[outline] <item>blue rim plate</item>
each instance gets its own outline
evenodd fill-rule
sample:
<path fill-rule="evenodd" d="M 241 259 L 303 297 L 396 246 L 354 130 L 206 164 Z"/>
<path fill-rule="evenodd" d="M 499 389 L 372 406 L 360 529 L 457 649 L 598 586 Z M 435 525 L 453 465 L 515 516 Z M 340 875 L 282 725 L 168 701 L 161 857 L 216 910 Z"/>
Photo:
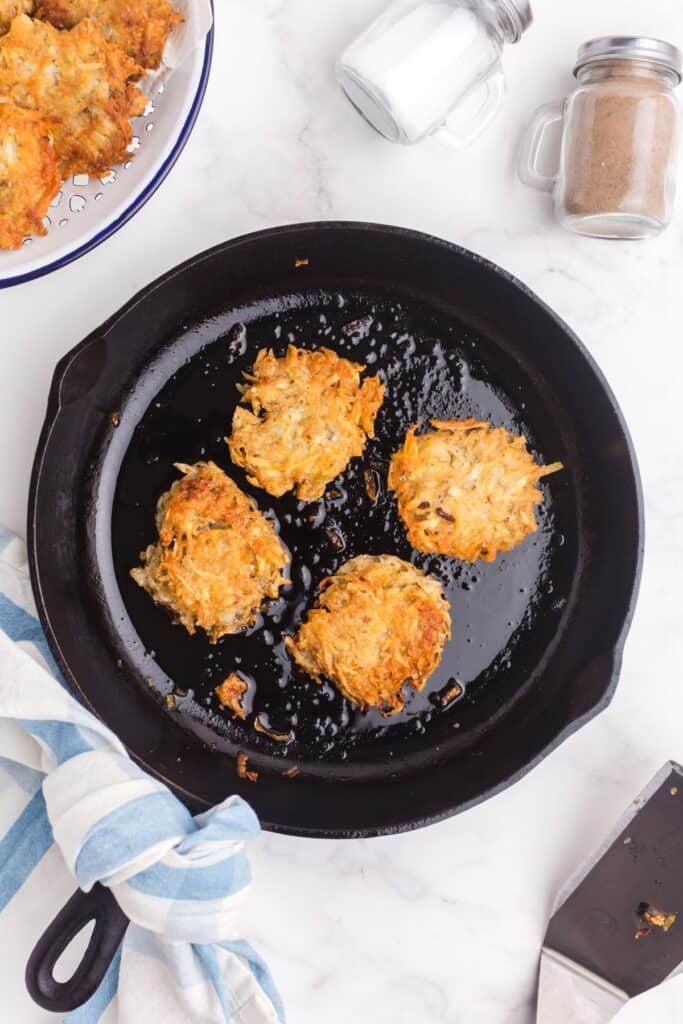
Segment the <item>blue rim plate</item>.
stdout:
<path fill-rule="evenodd" d="M 113 235 L 129 221 L 146 203 L 161 185 L 175 164 L 183 150 L 192 132 L 202 105 L 208 82 L 212 60 L 214 41 L 214 26 L 212 26 L 206 37 L 204 48 L 203 61 L 195 95 L 188 113 L 174 145 L 152 178 L 118 217 L 81 245 L 41 267 L 0 280 L 0 290 L 34 280 L 62 268 L 91 251 Z"/>

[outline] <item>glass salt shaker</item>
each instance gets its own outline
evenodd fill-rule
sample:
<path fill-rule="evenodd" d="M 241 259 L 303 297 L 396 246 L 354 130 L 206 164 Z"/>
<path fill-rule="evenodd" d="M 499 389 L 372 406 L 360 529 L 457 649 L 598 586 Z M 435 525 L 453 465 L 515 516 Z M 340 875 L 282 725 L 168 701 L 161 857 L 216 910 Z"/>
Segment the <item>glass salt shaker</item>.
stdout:
<path fill-rule="evenodd" d="M 436 132 L 442 141 L 458 147 L 467 145 L 486 128 L 500 108 L 506 87 L 500 58 L 505 44 L 518 42 L 533 20 L 529 0 L 395 0 L 343 53 L 337 64 L 337 79 L 351 103 L 376 130 L 391 141 L 411 145 Z"/>
<path fill-rule="evenodd" d="M 681 83 L 683 56 L 675 46 L 663 41 L 645 37 L 605 37 L 589 41 L 580 48 L 574 73 L 579 85 L 563 103 L 549 104 L 537 109 L 520 151 L 519 176 L 526 185 L 554 193 L 556 214 L 562 226 L 586 236 L 617 239 L 640 239 L 655 236 L 669 224 L 673 213 L 680 128 L 680 109 L 673 90 Z M 548 129 L 554 124 L 561 125 L 559 162 L 553 175 L 540 170 L 548 147 Z"/>

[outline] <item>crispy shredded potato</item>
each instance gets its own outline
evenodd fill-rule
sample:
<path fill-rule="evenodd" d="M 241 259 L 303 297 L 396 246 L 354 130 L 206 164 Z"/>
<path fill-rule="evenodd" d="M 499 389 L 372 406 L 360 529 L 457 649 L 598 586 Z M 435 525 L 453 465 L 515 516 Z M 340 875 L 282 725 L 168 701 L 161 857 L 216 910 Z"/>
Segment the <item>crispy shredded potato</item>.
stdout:
<path fill-rule="evenodd" d="M 61 180 L 54 151 L 48 137 L 48 128 L 43 118 L 36 111 L 23 110 L 10 102 L 0 100 L 0 248 L 19 248 L 24 237 L 30 234 L 46 235 L 46 230 L 42 221 L 52 200 L 59 191 Z"/>
<path fill-rule="evenodd" d="M 292 741 L 294 734 L 292 729 L 285 733 L 276 731 L 267 727 L 258 716 L 254 720 L 253 724 L 255 731 L 267 736 L 276 743 L 287 743 Z"/>
<path fill-rule="evenodd" d="M 564 468 L 558 461 L 547 466 L 538 465 L 528 451 L 525 437 L 512 435 L 502 428 L 493 428 L 487 423 L 471 419 L 462 421 L 430 421 L 434 431 L 418 435 L 414 426 L 407 433 L 403 447 L 391 460 L 388 483 L 397 496 L 399 512 L 411 543 L 419 552 L 443 554 L 470 562 L 480 559 L 492 563 L 499 552 L 509 551 L 538 529 L 535 509 L 544 496 L 537 486 L 540 479 Z"/>
<path fill-rule="evenodd" d="M 219 686 L 215 688 L 215 693 L 221 705 L 232 711 L 234 716 L 246 721 L 247 715 L 242 703 L 243 696 L 247 690 L 247 683 L 243 680 L 235 673 L 231 673 Z"/>
<path fill-rule="evenodd" d="M 333 682 L 350 702 L 362 709 L 378 708 L 385 717 L 397 712 L 404 706 L 402 689 L 407 682 L 419 692 L 440 661 L 444 645 L 451 635 L 450 609 L 440 583 L 401 559 L 387 555 L 375 556 L 363 555 L 350 560 L 335 574 L 322 582 L 316 604 L 294 638 L 286 638 L 286 647 L 298 665 L 318 682 L 324 677 Z"/>
<path fill-rule="evenodd" d="M 107 42 L 97 26 L 90 20 L 82 21 L 70 31 L 59 31 L 51 25 L 22 15 L 13 21 L 9 32 L 0 38 L 0 97 L 7 97 L 22 108 L 38 110 L 49 122 L 51 138 L 64 177 L 78 173 L 103 174 L 130 155 L 127 150 L 132 138 L 130 118 L 144 113 L 146 98 L 133 81 L 143 70 L 118 46 Z"/>
<path fill-rule="evenodd" d="M 119 45 L 142 69 L 159 69 L 166 41 L 172 29 L 185 20 L 166 0 L 36 0 L 35 16 L 61 29 L 70 29 L 87 17 L 96 23 L 108 41 Z M 0 0 L 0 18 L 3 4 L 6 0 Z"/>
<path fill-rule="evenodd" d="M 8 31 L 11 23 L 13 19 L 21 14 L 25 14 L 29 15 L 33 12 L 34 4 L 34 0 L 0 0 L 0 36 Z"/>
<path fill-rule="evenodd" d="M 271 524 L 244 493 L 212 462 L 191 465 L 177 464 L 183 475 L 159 500 L 157 508 L 158 541 L 141 553 L 142 567 L 131 569 L 131 576 L 158 603 L 170 609 L 191 635 L 200 627 L 214 643 L 224 635 L 237 633 L 254 622 L 261 606 L 267 598 L 275 598 L 286 580 L 283 573 L 290 557 Z"/>
<path fill-rule="evenodd" d="M 259 773 L 248 768 L 248 755 L 244 752 L 238 752 L 236 759 L 236 770 L 237 774 L 240 779 L 247 780 L 253 783 L 257 782 L 259 778 Z"/>
<path fill-rule="evenodd" d="M 270 350 L 262 349 L 258 354 L 251 374 L 245 375 L 242 400 L 250 409 L 238 406 L 234 414 L 231 437 L 227 440 L 233 461 L 248 472 L 248 480 L 277 498 L 292 489 L 301 500 L 314 501 L 321 497 L 327 484 L 342 472 L 352 458 L 362 454 L 368 437 L 374 436 L 374 422 L 384 397 L 384 387 L 376 376 L 367 378 L 361 386 L 360 375 L 365 367 L 351 362 L 324 348 L 310 352 L 290 345 L 285 356 L 279 359 Z"/>

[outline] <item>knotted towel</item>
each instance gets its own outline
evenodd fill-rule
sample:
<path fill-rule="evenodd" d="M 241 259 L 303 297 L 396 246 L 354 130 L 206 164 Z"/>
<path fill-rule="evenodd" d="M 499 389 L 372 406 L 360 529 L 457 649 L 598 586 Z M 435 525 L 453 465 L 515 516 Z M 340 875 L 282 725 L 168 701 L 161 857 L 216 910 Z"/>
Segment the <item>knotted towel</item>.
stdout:
<path fill-rule="evenodd" d="M 243 844 L 260 832 L 255 813 L 236 795 L 211 810 L 193 817 L 168 789 L 133 763 L 114 734 L 72 698 L 61 682 L 37 620 L 28 581 L 23 544 L 0 529 L 0 775 L 4 807 L 12 804 L 14 821 L 0 838 L 0 911 L 29 879 L 32 870 L 55 841 L 81 889 L 89 890 L 97 880 L 110 888 L 131 922 L 120 950 L 99 989 L 86 1006 L 64 1018 L 70 1024 L 90 1024 L 99 1020 L 132 1024 L 156 1020 L 169 1024 L 273 1024 L 285 1018 L 266 967 L 249 945 L 238 937 L 237 917 L 250 877 Z"/>

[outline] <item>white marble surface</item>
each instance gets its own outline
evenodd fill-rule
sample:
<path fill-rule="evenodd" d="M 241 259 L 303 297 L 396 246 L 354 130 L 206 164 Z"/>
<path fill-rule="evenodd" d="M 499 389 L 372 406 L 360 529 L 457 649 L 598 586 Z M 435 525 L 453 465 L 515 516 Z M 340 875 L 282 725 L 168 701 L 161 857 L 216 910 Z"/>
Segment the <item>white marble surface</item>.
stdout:
<path fill-rule="evenodd" d="M 657 34 L 683 45 L 682 0 L 536 0 L 537 24 L 507 58 L 510 92 L 504 112 L 485 138 L 464 154 L 430 144 L 404 151 L 377 138 L 345 103 L 333 83 L 332 60 L 354 33 L 382 7 L 383 0 L 218 0 L 216 53 L 208 96 L 193 137 L 170 179 L 132 223 L 97 251 L 53 276 L 0 294 L 0 521 L 22 532 L 30 466 L 54 362 L 144 284 L 177 262 L 227 237 L 273 224 L 321 218 L 373 220 L 420 228 L 463 244 L 512 270 L 556 309 L 582 337 L 608 376 L 630 423 L 641 462 L 647 507 L 648 541 L 641 600 L 626 653 L 622 680 L 612 707 L 511 790 L 462 816 L 421 832 L 374 841 L 325 842 L 263 836 L 252 853 L 256 881 L 244 929 L 271 962 L 294 1024 L 531 1024 L 539 947 L 554 892 L 666 758 L 683 758 L 683 631 L 680 624 L 683 535 L 683 467 L 680 420 L 683 373 L 683 195 L 674 227 L 655 242 L 618 244 L 575 238 L 554 225 L 547 197 L 523 189 L 513 175 L 514 153 L 521 128 L 535 105 L 559 96 L 572 84 L 569 73 L 577 43 L 604 32 Z M 47 1015 L 29 1005 L 21 984 L 25 956 L 46 915 L 64 899 L 69 888 L 54 859 L 44 865 L 45 904 L 11 921 L 12 943 L 4 942 L 0 966 L 3 1020 L 43 1021 Z"/>

